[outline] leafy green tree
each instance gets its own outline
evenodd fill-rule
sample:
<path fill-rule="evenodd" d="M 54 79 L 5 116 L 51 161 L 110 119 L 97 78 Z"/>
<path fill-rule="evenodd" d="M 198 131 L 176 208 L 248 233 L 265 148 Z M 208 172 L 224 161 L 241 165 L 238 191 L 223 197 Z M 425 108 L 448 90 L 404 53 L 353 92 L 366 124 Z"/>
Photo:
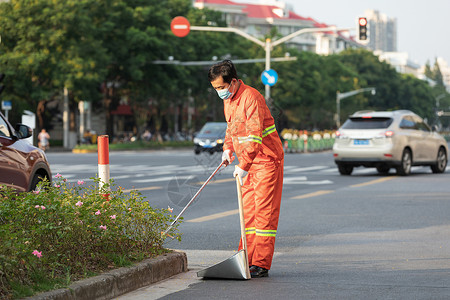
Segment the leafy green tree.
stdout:
<path fill-rule="evenodd" d="M 96 83 L 100 82 L 105 73 L 104 69 L 98 67 L 108 58 L 98 39 L 92 33 L 96 28 L 96 23 L 89 14 L 95 1 L 57 1 L 41 0 L 35 1 L 11 0 L 13 1 L 0 3 L 0 26 L 2 41 L 0 48 L 0 63 L 1 67 L 9 77 L 7 95 L 15 102 L 25 102 L 27 108 L 33 108 L 41 101 L 47 101 L 60 95 L 64 87 L 71 89 L 73 97 L 78 98 L 91 97 L 95 90 Z"/>

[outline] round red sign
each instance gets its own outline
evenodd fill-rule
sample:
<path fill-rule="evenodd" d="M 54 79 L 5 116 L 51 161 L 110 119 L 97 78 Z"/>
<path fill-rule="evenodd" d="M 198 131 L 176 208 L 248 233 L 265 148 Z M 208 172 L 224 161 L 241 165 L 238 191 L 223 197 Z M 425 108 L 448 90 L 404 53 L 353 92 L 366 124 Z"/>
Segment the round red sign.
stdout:
<path fill-rule="evenodd" d="M 184 17 L 180 16 L 178 16 L 174 18 L 171 23 L 171 30 L 175 36 L 176 35 L 178 37 L 183 37 L 187 36 L 190 31 L 190 24 L 188 20 Z"/>

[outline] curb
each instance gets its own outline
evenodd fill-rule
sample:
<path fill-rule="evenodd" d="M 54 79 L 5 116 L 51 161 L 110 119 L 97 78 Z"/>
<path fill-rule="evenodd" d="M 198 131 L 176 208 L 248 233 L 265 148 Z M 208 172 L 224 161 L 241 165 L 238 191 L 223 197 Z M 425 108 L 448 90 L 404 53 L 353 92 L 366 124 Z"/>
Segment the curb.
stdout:
<path fill-rule="evenodd" d="M 183 252 L 173 252 L 158 256 L 158 257 L 145 260 L 131 267 L 124 267 L 104 273 L 101 275 L 75 282 L 66 288 L 56 290 L 43 293 L 25 299 L 34 300 L 76 300 L 109 299 L 119 296 L 137 289 L 168 278 L 177 274 L 188 271 L 187 264 L 187 255 Z"/>

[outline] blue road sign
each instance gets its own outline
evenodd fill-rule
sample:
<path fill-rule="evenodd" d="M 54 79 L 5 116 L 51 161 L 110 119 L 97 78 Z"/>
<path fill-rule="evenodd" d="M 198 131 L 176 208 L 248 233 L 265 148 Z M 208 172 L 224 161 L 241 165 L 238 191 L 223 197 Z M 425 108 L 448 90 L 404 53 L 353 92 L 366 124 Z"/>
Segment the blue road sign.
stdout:
<path fill-rule="evenodd" d="M 3 110 L 11 110 L 12 108 L 12 101 L 4 100 L 3 100 L 1 104 Z"/>
<path fill-rule="evenodd" d="M 262 83 L 265 85 L 274 86 L 278 79 L 278 75 L 276 71 L 272 69 L 268 70 L 266 70 L 262 72 L 261 77 Z"/>

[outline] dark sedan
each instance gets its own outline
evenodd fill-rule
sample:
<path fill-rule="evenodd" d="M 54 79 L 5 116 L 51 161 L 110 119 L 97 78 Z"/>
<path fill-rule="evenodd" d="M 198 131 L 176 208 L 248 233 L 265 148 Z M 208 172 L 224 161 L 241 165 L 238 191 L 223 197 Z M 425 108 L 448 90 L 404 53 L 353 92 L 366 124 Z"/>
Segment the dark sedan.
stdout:
<path fill-rule="evenodd" d="M 199 133 L 195 136 L 194 141 L 194 150 L 196 154 L 200 154 L 202 151 L 206 151 L 212 154 L 215 152 L 221 152 L 222 150 L 225 136 L 227 127 L 227 122 L 207 122 L 202 128 Z"/>

